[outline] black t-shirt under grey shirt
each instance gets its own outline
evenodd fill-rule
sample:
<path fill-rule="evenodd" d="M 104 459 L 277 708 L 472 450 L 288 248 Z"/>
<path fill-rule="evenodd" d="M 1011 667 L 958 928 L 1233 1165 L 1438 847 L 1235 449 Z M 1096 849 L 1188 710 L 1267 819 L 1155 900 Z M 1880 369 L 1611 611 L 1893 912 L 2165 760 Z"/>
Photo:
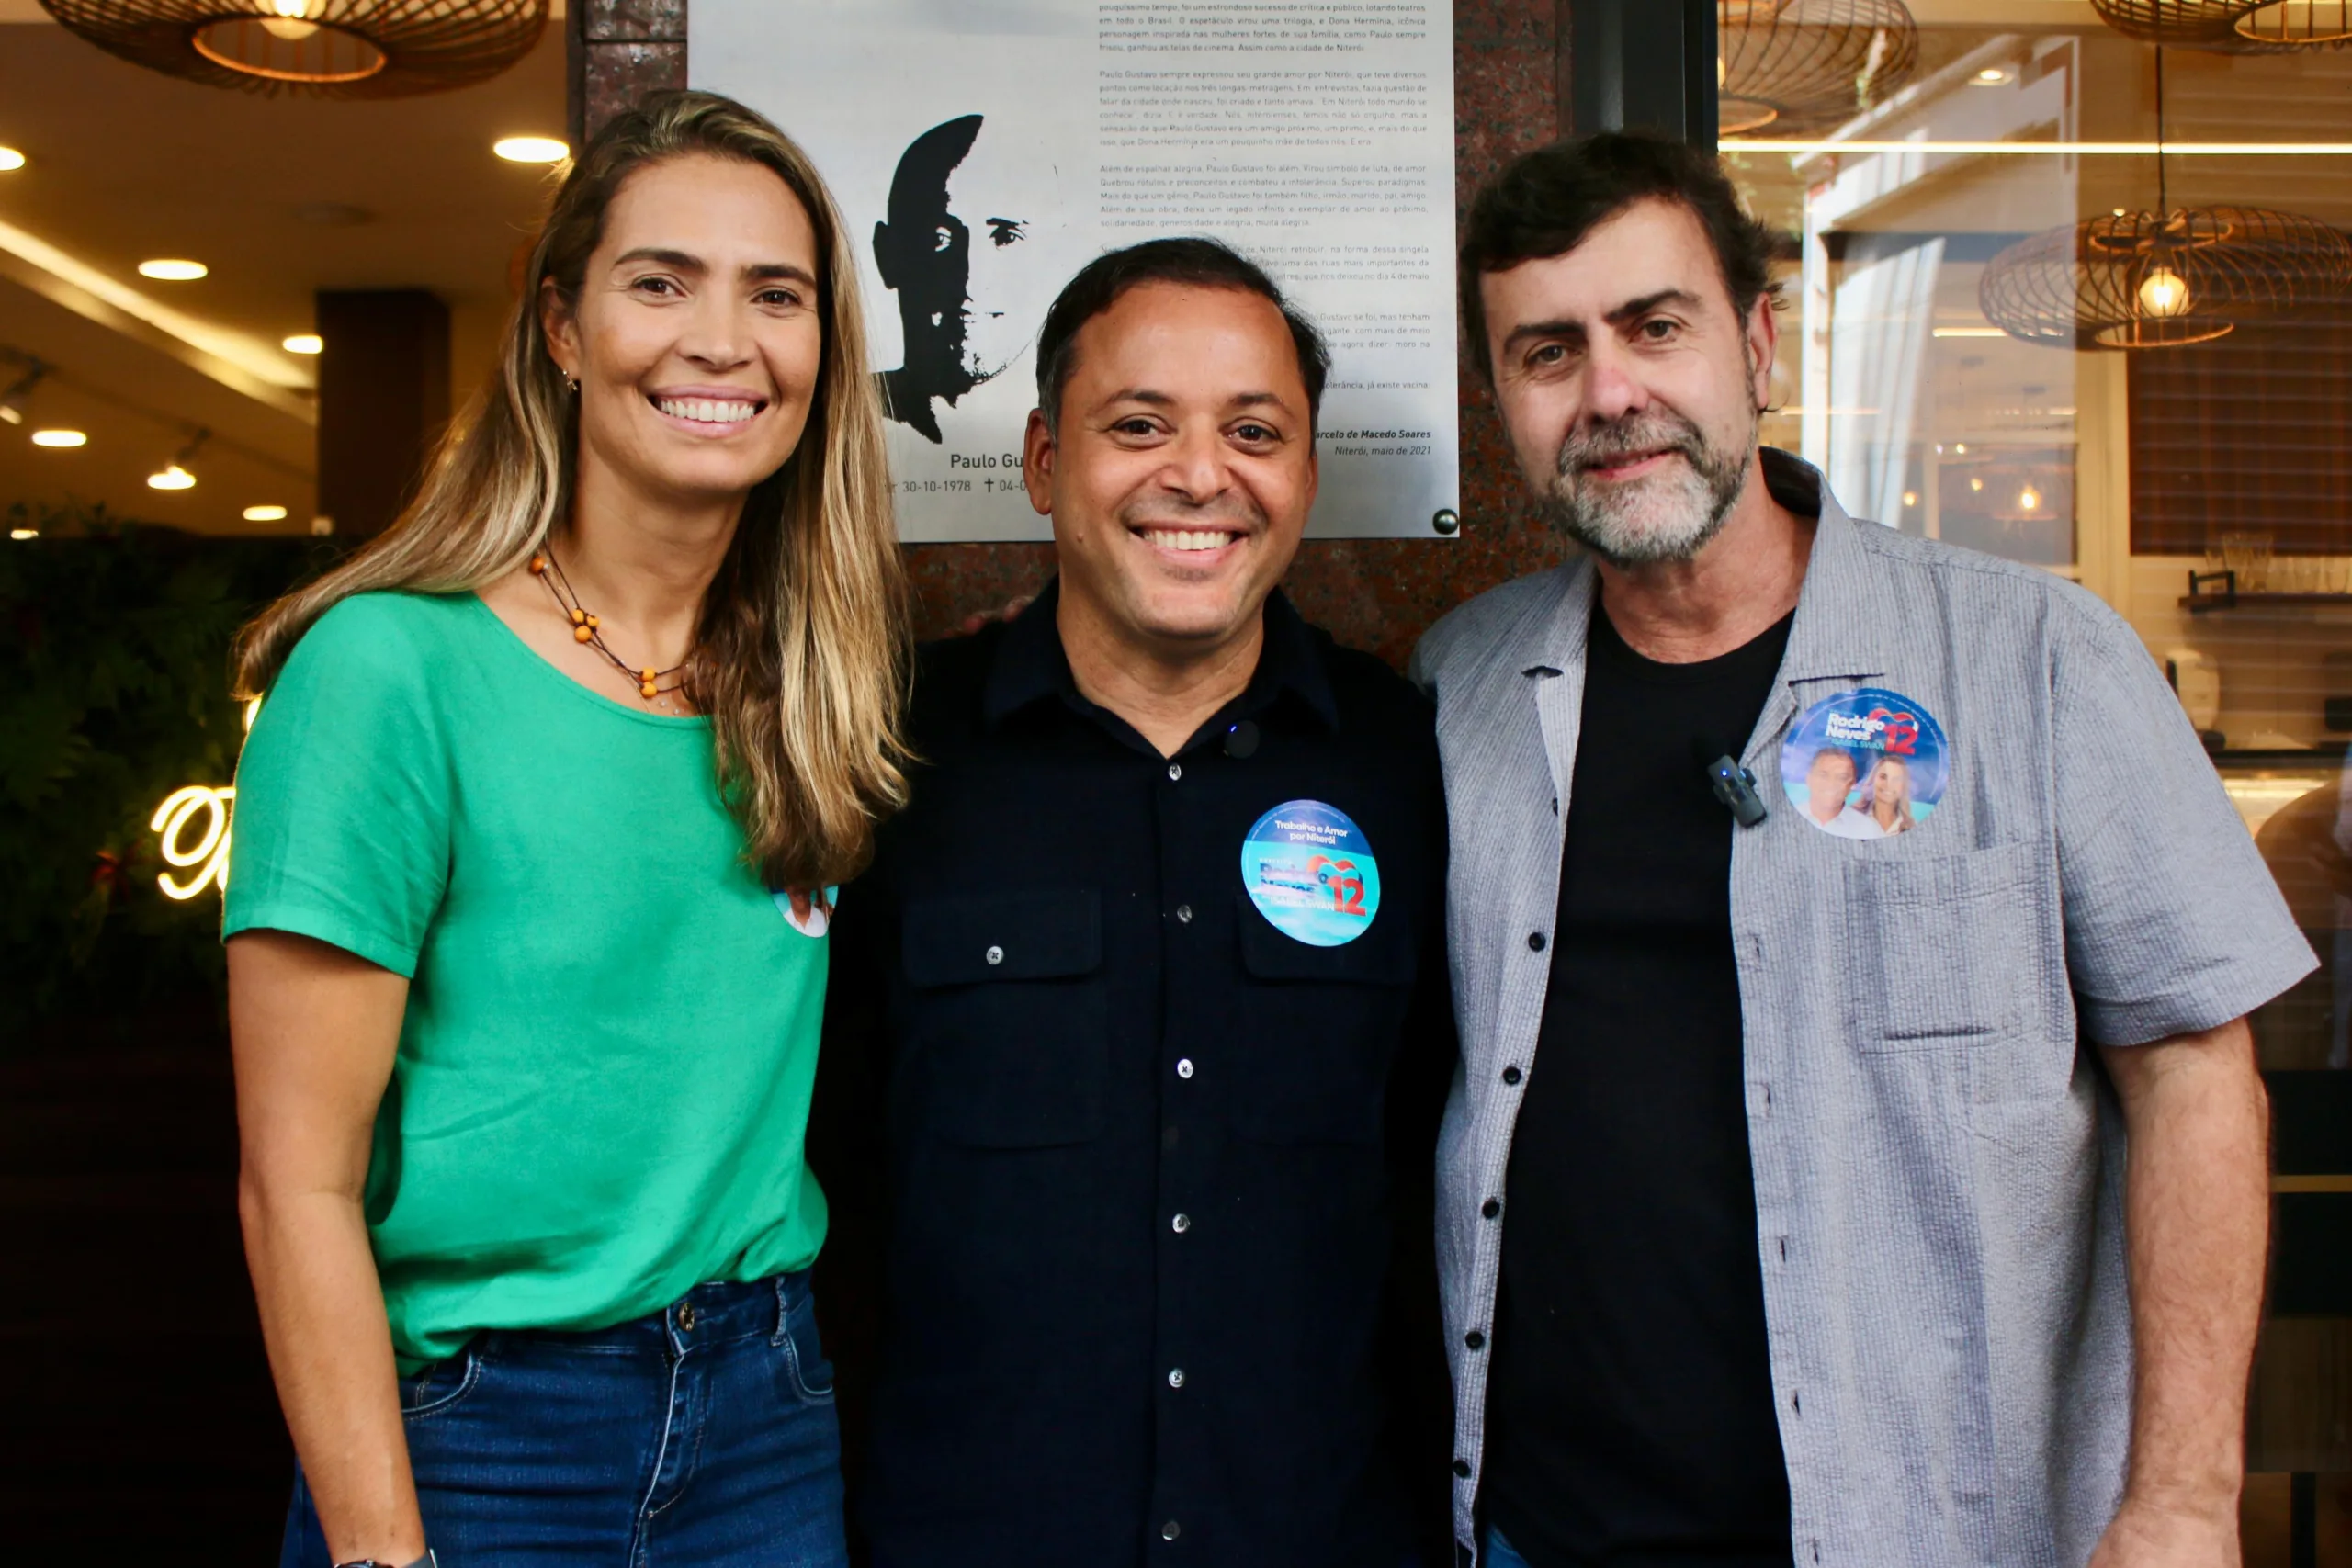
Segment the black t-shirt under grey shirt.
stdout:
<path fill-rule="evenodd" d="M 1789 1495 L 1771 1392 L 1743 1085 L 1741 1016 L 1730 923 L 1729 880 L 1733 834 L 1741 830 L 1712 792 L 1703 763 L 1744 748 L 1769 694 L 1788 639 L 1788 617 L 1741 649 L 1699 663 L 1658 664 L 1629 649 L 1595 603 L 1550 978 L 1536 1057 L 1512 1140 L 1489 1395 L 1484 1512 L 1534 1568 L 1762 1568 L 1791 1563 Z M 1788 809 L 1772 777 L 1761 788 L 1769 810 Z"/>

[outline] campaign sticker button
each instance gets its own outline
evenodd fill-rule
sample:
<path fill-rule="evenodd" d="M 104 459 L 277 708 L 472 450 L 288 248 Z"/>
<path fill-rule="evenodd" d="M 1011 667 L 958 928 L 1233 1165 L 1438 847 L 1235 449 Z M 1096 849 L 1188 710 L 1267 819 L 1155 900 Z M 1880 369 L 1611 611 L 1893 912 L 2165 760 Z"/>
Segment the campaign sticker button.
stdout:
<path fill-rule="evenodd" d="M 771 896 L 787 923 L 795 931 L 812 939 L 821 939 L 827 935 L 832 912 L 837 903 L 839 889 L 838 886 L 826 887 L 818 897 L 804 890 L 776 891 Z"/>
<path fill-rule="evenodd" d="M 1806 709 L 1792 728 L 1781 750 L 1781 775 L 1785 795 L 1813 828 L 1837 837 L 1869 840 L 1895 836 L 1924 825 L 1942 798 L 1949 780 L 1949 745 L 1939 723 L 1923 704 L 1888 688 L 1866 687 L 1833 694 Z"/>
<path fill-rule="evenodd" d="M 1321 947 L 1340 946 L 1360 936 L 1375 917 L 1381 900 L 1378 866 L 1366 836 L 1346 814 L 1324 802 L 1303 799 L 1283 803 L 1264 813 L 1248 832 L 1241 849 L 1241 879 L 1255 907 L 1278 930 L 1300 942 Z"/>

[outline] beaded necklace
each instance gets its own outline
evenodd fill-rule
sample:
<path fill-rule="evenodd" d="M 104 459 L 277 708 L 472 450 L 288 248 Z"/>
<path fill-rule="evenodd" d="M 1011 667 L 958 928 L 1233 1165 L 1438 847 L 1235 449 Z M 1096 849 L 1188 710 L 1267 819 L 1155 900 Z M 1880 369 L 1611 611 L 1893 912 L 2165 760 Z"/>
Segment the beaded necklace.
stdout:
<path fill-rule="evenodd" d="M 633 667 L 612 651 L 602 637 L 599 618 L 582 608 L 577 595 L 548 546 L 543 546 L 529 562 L 529 570 L 544 583 L 572 625 L 575 642 L 592 647 L 623 674 L 636 682 L 641 697 L 649 702 L 685 688 L 687 682 L 684 676 L 690 659 L 664 670 Z M 660 682 L 672 677 L 680 677 L 665 686 Z"/>

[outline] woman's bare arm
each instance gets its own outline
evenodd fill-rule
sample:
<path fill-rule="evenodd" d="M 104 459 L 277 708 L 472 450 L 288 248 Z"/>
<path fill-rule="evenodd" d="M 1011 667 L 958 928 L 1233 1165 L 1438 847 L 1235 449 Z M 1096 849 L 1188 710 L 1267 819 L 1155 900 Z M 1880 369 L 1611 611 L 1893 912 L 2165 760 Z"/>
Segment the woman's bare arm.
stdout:
<path fill-rule="evenodd" d="M 393 1066 L 408 990 L 406 979 L 331 945 L 280 931 L 241 932 L 228 942 L 230 1000 L 241 1145 L 240 1208 L 248 1260 L 277 1393 L 334 1561 L 366 1558 L 403 1565 L 424 1555 L 425 1541 L 403 1435 L 393 1350 L 362 1208 L 375 1117 Z"/>

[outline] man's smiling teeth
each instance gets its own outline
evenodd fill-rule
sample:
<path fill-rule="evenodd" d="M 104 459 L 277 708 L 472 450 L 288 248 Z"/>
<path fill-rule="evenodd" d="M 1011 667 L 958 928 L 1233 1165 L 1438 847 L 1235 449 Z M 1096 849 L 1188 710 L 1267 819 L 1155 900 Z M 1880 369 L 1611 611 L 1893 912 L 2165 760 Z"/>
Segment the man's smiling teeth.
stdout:
<path fill-rule="evenodd" d="M 1234 536 L 1219 531 L 1195 531 L 1156 529 L 1142 530 L 1147 539 L 1160 547 L 1179 551 L 1206 551 L 1220 548 L 1231 541 Z"/>
<path fill-rule="evenodd" d="M 758 410 L 754 402 L 695 399 L 655 399 L 655 407 L 669 416 L 703 423 L 738 423 L 750 419 Z"/>

